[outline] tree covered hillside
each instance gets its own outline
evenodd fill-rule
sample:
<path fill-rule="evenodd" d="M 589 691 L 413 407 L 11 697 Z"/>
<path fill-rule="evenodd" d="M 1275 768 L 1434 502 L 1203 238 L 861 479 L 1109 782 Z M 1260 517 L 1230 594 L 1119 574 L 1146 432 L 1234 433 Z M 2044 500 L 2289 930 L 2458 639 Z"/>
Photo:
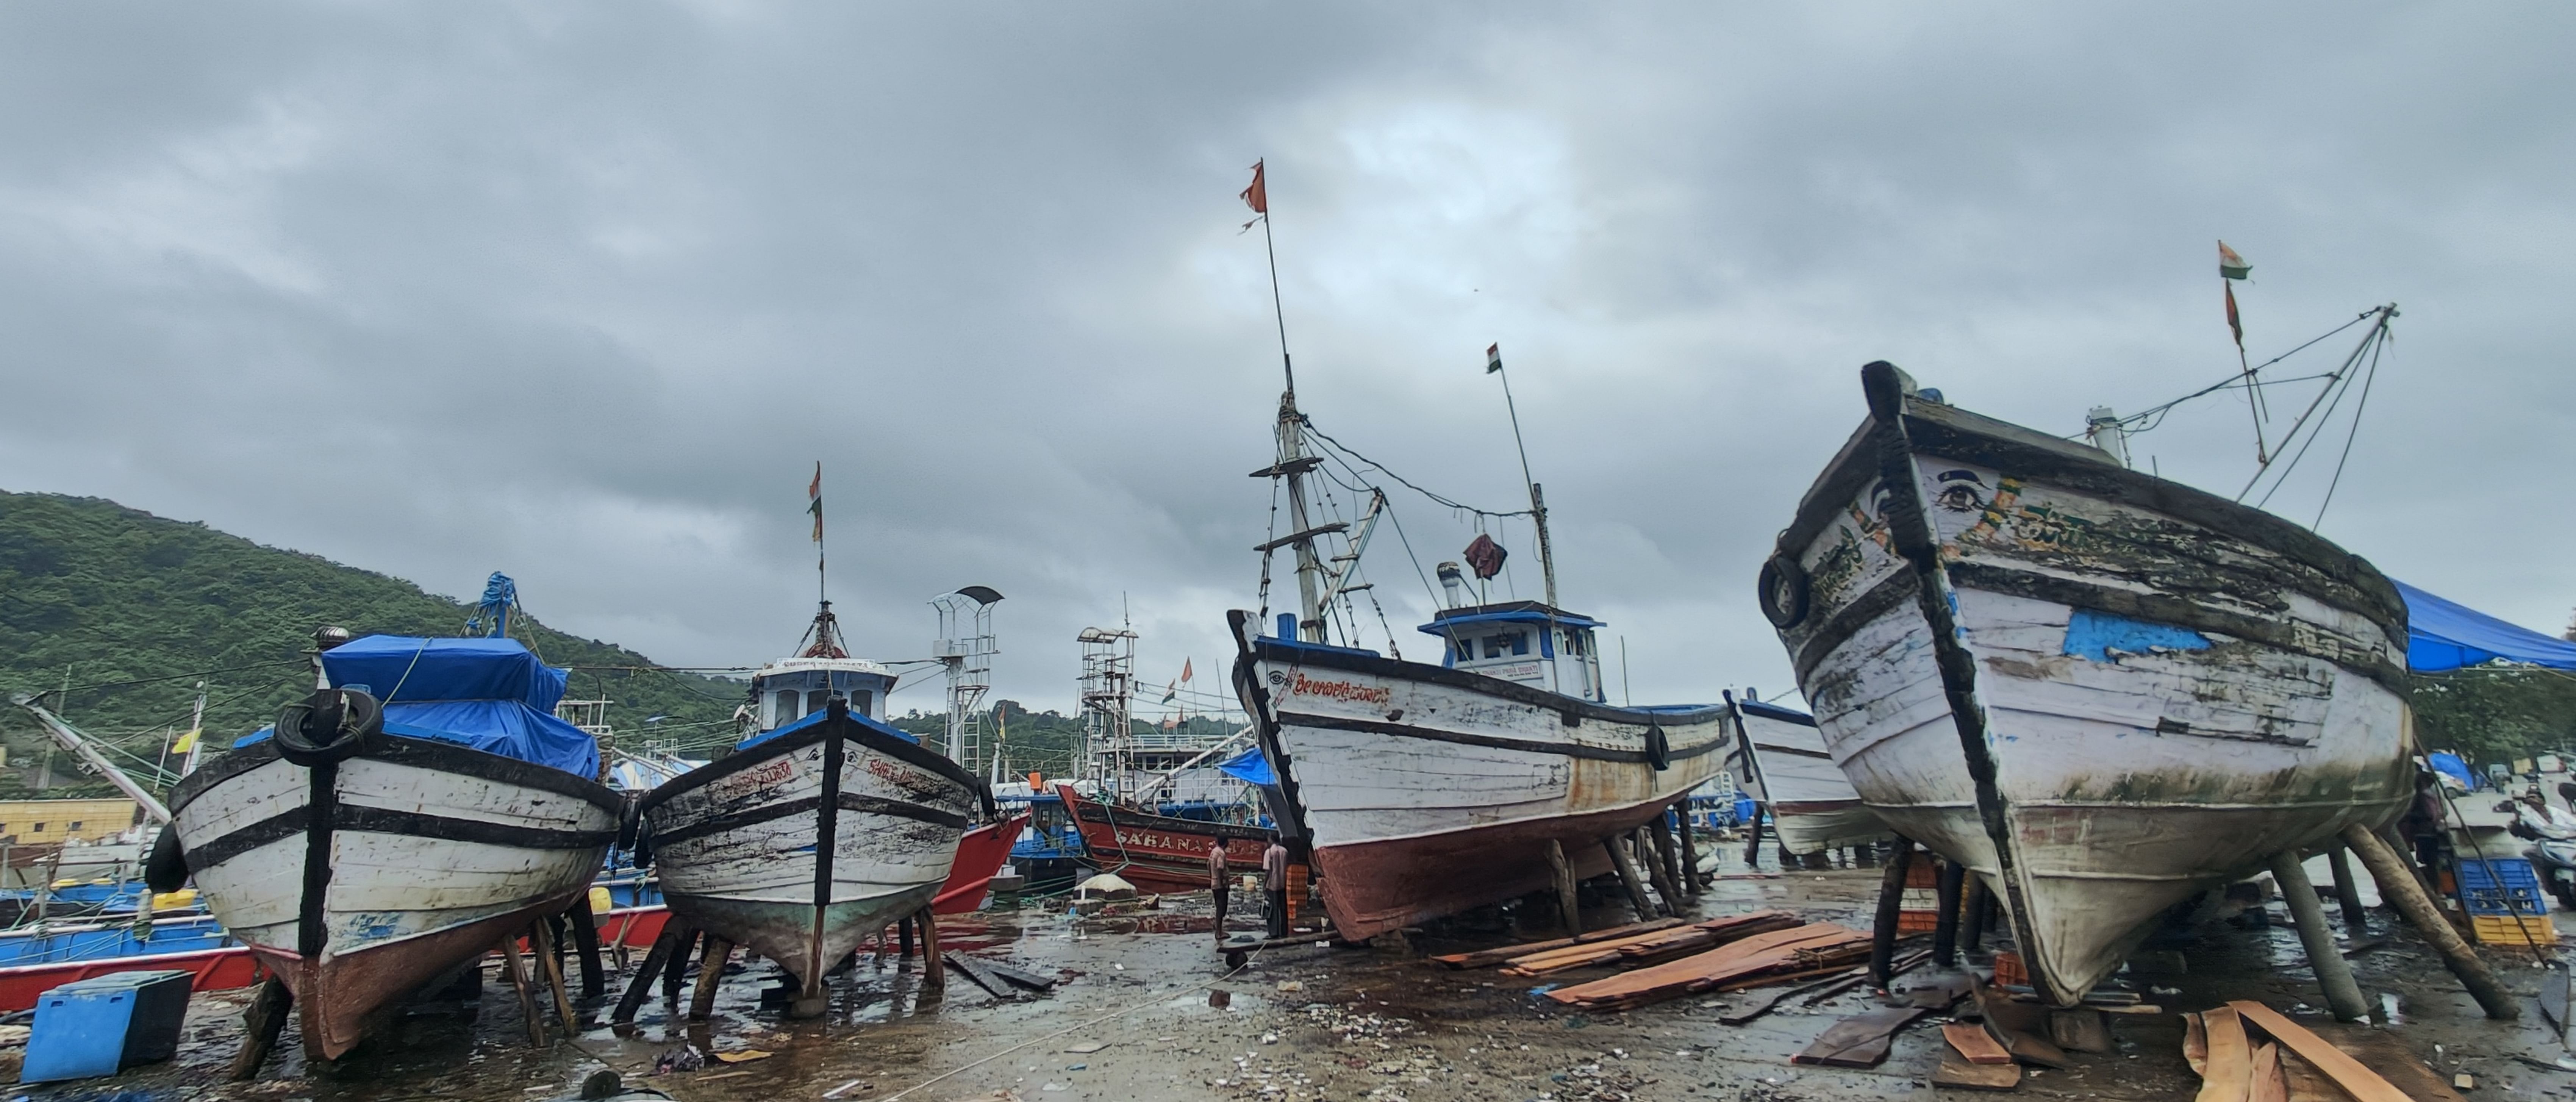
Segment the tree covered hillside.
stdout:
<path fill-rule="evenodd" d="M 205 729 L 216 747 L 267 722 L 312 684 L 305 650 L 315 627 L 338 624 L 354 634 L 458 635 L 471 610 L 400 579 L 258 544 L 193 523 L 166 519 L 100 499 L 0 491 L 0 742 L 8 745 L 8 770 L 0 773 L 0 798 L 29 786 L 49 747 L 26 712 L 5 702 L 12 693 L 41 693 L 77 727 L 151 763 L 166 738 L 186 728 L 199 679 L 209 683 Z M 514 621 L 513 633 L 552 665 L 573 668 L 570 697 L 613 699 L 608 718 L 626 742 L 648 717 L 664 716 L 655 731 L 692 742 L 724 725 L 743 692 L 737 683 L 658 670 L 649 659 L 611 644 L 569 636 L 528 618 Z M 105 784 L 73 774 L 65 760 L 52 771 L 57 779 L 84 782 L 47 795 L 70 795 Z"/>

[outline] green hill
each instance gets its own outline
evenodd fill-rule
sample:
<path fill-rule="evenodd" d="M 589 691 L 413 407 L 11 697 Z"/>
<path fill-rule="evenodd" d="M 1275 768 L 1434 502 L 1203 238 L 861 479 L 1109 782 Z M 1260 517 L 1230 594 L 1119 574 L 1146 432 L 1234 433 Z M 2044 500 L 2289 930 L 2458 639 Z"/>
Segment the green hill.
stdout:
<path fill-rule="evenodd" d="M 312 684 L 307 649 L 313 629 L 328 624 L 362 634 L 457 635 L 471 612 L 467 605 L 423 591 L 410 582 L 297 552 L 267 547 L 193 523 L 166 519 L 100 499 L 0 491 L 0 741 L 8 750 L 7 768 L 0 771 L 0 799 L 31 789 L 51 746 L 26 712 L 5 702 L 11 693 L 41 693 L 81 730 L 149 765 L 167 739 L 187 728 L 198 680 L 207 682 L 206 732 L 216 747 L 267 722 Z M 738 683 L 655 669 L 652 660 L 611 644 L 567 635 L 521 617 L 512 632 L 550 664 L 573 669 L 569 697 L 613 700 L 608 717 L 623 744 L 635 745 L 648 717 L 667 717 L 650 728 L 653 737 L 677 744 L 705 744 L 729 734 L 729 718 L 743 691 Z M 72 773 L 66 755 L 52 769 L 61 796 L 107 791 L 104 782 Z"/>

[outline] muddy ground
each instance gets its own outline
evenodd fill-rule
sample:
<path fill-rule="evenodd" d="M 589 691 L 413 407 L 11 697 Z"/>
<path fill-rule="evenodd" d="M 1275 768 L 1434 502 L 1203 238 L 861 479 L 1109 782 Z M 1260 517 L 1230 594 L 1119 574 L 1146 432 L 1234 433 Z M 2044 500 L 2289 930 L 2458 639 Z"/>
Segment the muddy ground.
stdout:
<path fill-rule="evenodd" d="M 197 998 L 179 1061 L 105 1080 L 28 1089 L 33 1102 L 107 1097 L 302 1100 L 460 1099 L 517 1102 L 566 1096 L 602 1067 L 681 1100 L 978 1100 L 1149 1102 L 1173 1099 L 1572 1102 L 1625 1099 L 1825 1100 L 1936 1096 L 1927 1081 L 1939 1049 L 1938 1015 L 1901 1034 L 1883 1066 L 1864 1071 L 1793 1067 L 1787 1060 L 1835 1020 L 1875 1005 L 1865 988 L 1730 1028 L 1715 1020 L 1727 998 L 1691 999 L 1606 1016 L 1566 1012 L 1518 981 L 1487 971 L 1450 971 L 1392 951 L 1303 946 L 1266 952 L 1231 974 L 1213 952 L 1203 896 L 1137 915 L 1084 918 L 1036 908 L 942 921 L 948 946 L 1071 977 L 1048 996 L 996 1000 L 952 971 L 943 997 L 923 996 L 916 964 L 867 964 L 840 980 L 827 1019 L 792 1023 L 760 1008 L 757 990 L 774 969 L 759 963 L 729 978 L 713 1021 L 674 1023 L 655 999 L 629 1036 L 600 1026 L 541 1050 L 529 1047 L 515 998 L 494 982 L 474 1020 L 425 1014 L 330 1067 L 307 1069 L 289 1037 L 255 1083 L 220 1081 L 238 1042 L 242 992 Z M 2576 1073 L 2536 1068 L 2513 1058 L 2568 1055 L 2529 1012 L 2522 1023 L 2489 1023 L 2420 942 L 2382 911 L 2351 943 L 2388 942 L 2356 958 L 2357 977 L 2374 1003 L 2393 995 L 2401 1015 L 2389 1036 L 2442 1071 L 2475 1076 L 2474 1097 L 2576 1095 Z M 2228 999 L 2254 998 L 2329 1030 L 2282 905 L 2271 903 L 2271 926 L 2212 924 L 2184 948 L 2185 974 L 2125 977 L 2170 1010 L 2200 1009 Z M 2119 1051 L 2025 1078 L 2021 1096 L 2114 1099 L 2190 1099 L 2199 1085 L 2180 1055 L 2181 1022 L 2169 1014 L 2111 1019 Z M 1734 864 L 1696 909 L 1707 916 L 1775 906 L 1865 929 L 1877 869 L 1747 875 Z M 1447 952 L 1513 941 L 1503 933 L 1440 930 L 1416 939 L 1416 951 Z M 2534 995 L 2540 974 L 2530 954 L 2488 952 L 2513 987 Z M 691 1052 L 704 1056 L 772 1055 L 657 1076 L 654 1067 Z M 1594 926 L 1627 921 L 1623 910 L 1607 906 L 1587 917 Z"/>

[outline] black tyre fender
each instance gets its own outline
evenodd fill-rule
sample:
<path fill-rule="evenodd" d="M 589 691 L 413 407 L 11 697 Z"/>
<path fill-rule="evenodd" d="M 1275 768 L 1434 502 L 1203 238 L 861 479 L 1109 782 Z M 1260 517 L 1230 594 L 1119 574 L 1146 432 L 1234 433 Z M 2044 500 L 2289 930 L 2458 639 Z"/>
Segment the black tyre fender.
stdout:
<path fill-rule="evenodd" d="M 1644 750 L 1647 761 L 1655 771 L 1664 771 L 1669 768 L 1670 762 L 1668 737 L 1659 724 L 1650 723 L 1644 737 Z"/>
<path fill-rule="evenodd" d="M 345 760 L 363 750 L 370 739 L 382 732 L 382 706 L 368 693 L 351 689 L 324 689 L 283 710 L 272 734 L 281 755 L 292 763 L 309 768 Z"/>
<path fill-rule="evenodd" d="M 1762 565 L 1757 584 L 1757 601 L 1765 617 L 1776 629 L 1787 630 L 1802 622 L 1808 614 L 1810 596 L 1808 575 L 1795 559 L 1783 553 L 1776 553 Z"/>
<path fill-rule="evenodd" d="M 146 861 L 145 872 L 145 884 L 153 893 L 175 892 L 185 886 L 190 875 L 176 826 L 174 822 L 164 824 Z"/>

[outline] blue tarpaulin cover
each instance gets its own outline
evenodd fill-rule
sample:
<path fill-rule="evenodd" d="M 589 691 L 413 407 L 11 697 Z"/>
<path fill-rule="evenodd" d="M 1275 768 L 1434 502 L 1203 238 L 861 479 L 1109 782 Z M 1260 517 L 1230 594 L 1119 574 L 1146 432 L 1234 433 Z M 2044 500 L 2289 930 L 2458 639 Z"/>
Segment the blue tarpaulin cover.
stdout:
<path fill-rule="evenodd" d="M 1217 766 L 1223 773 L 1256 786 L 1268 787 L 1277 785 L 1276 776 L 1259 748 L 1254 747 L 1222 762 Z"/>
<path fill-rule="evenodd" d="M 2416 672 L 2441 672 L 2500 660 L 2576 671 L 2576 643 L 2554 638 L 2487 615 L 2400 582 L 2395 584 L 2407 605 L 2409 617 L 2408 667 Z"/>
<path fill-rule="evenodd" d="M 323 670 L 334 687 L 363 690 L 384 703 L 384 728 L 389 734 L 449 742 L 590 778 L 597 776 L 600 752 L 593 737 L 551 714 L 567 685 L 568 671 L 546 666 L 519 641 L 501 638 L 428 638 L 374 635 L 349 642 L 322 654 Z M 237 742 L 236 747 L 253 743 L 272 733 L 266 728 Z"/>
<path fill-rule="evenodd" d="M 736 751 L 747 749 L 774 738 L 815 725 L 828 717 L 828 711 L 815 711 L 797 720 L 748 738 L 737 744 Z M 919 737 L 868 717 L 853 710 L 849 715 L 850 719 L 876 731 L 917 744 L 921 741 Z"/>
<path fill-rule="evenodd" d="M 2453 779 L 2462 790 L 2474 790 L 2477 786 L 2477 778 L 2458 754 L 2446 752 L 2436 752 L 2428 755 L 2428 763 L 2432 769 Z"/>

